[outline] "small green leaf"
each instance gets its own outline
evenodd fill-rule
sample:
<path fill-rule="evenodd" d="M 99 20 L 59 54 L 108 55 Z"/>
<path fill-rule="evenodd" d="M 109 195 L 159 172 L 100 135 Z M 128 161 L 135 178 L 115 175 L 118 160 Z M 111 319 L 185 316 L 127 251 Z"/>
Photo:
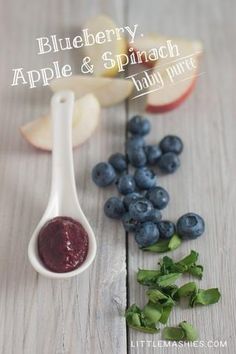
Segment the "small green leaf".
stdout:
<path fill-rule="evenodd" d="M 129 325 L 129 327 L 135 330 L 146 333 L 154 334 L 159 332 L 160 330 L 159 328 L 145 327 L 141 326 L 137 326 Z"/>
<path fill-rule="evenodd" d="M 169 242 L 168 247 L 169 250 L 174 250 L 178 248 L 180 246 L 182 242 L 181 238 L 179 236 L 175 234 L 176 235 L 173 235 Z"/>
<path fill-rule="evenodd" d="M 188 271 L 188 266 L 183 264 L 174 263 L 172 271 L 180 273 L 184 273 Z"/>
<path fill-rule="evenodd" d="M 169 296 L 167 300 L 163 301 L 162 304 L 163 307 L 174 306 L 175 305 L 175 301 L 172 299 L 173 298 Z"/>
<path fill-rule="evenodd" d="M 184 339 L 188 341 L 194 341 L 198 339 L 198 333 L 197 331 L 192 325 L 185 321 L 184 321 L 179 324 L 179 325 L 184 331 L 185 334 Z"/>
<path fill-rule="evenodd" d="M 169 297 L 164 294 L 164 293 L 157 289 L 151 289 L 146 292 L 146 293 L 150 301 L 154 303 L 159 302 L 161 300 L 167 300 L 168 298 Z"/>
<path fill-rule="evenodd" d="M 130 318 L 130 322 L 131 322 L 133 326 L 137 326 L 137 327 L 141 326 L 140 316 L 136 313 L 133 313 Z"/>
<path fill-rule="evenodd" d="M 195 264 L 198 259 L 199 254 L 196 251 L 192 250 L 189 255 L 177 262 L 172 264 L 172 266 L 171 267 L 170 262 L 169 260 L 169 265 L 168 269 L 166 263 L 165 265 L 165 269 L 164 266 L 160 269 L 164 269 L 167 273 L 169 271 L 175 272 L 179 272 L 183 273 L 188 272 L 192 275 L 198 277 L 198 278 L 202 278 L 203 271 L 203 267 L 201 265 L 197 265 Z"/>
<path fill-rule="evenodd" d="M 160 330 L 156 328 L 155 323 L 149 320 L 151 319 L 146 318 L 144 312 L 136 305 L 134 304 L 128 308 L 125 315 L 127 323 L 129 327 L 142 332 L 149 333 L 156 333 Z"/>
<path fill-rule="evenodd" d="M 159 276 L 158 281 L 158 285 L 161 287 L 166 287 L 173 284 L 174 282 L 175 284 L 175 281 L 181 277 L 181 273 L 170 273 L 170 274 Z"/>
<path fill-rule="evenodd" d="M 136 314 L 141 315 L 142 312 L 140 308 L 135 304 L 132 305 L 127 309 L 125 314 L 126 318 L 132 317 L 133 314 Z"/>
<path fill-rule="evenodd" d="M 140 317 L 142 312 L 141 311 L 134 303 L 133 305 L 129 307 L 126 311 L 126 312 L 125 316 L 128 324 L 130 325 L 137 326 L 141 326 L 141 317 Z"/>
<path fill-rule="evenodd" d="M 208 305 L 213 304 L 218 302 L 221 296 L 220 292 L 219 292 L 218 288 L 217 288 L 206 289 L 208 290 L 199 289 L 198 291 L 192 298 L 190 302 L 190 304 L 192 307 L 198 304 L 204 305 Z"/>
<path fill-rule="evenodd" d="M 164 294 L 172 298 L 173 299 L 175 295 L 175 294 L 178 290 L 178 286 L 174 284 L 171 285 L 160 289 Z"/>
<path fill-rule="evenodd" d="M 162 253 L 174 250 L 178 248 L 182 242 L 178 235 L 174 234 L 170 240 L 162 240 L 150 246 L 142 248 L 142 250 L 151 252 Z"/>
<path fill-rule="evenodd" d="M 196 293 L 197 289 L 196 283 L 194 282 L 190 282 L 188 283 L 187 283 L 180 287 L 177 292 L 177 296 L 180 297 L 184 297 L 191 296 L 191 295 Z"/>
<path fill-rule="evenodd" d="M 175 302 L 170 295 L 165 295 L 163 291 L 161 291 L 158 289 L 149 289 L 146 293 L 148 297 L 150 302 L 157 303 L 159 303 L 162 307 L 164 311 L 165 306 L 166 307 L 170 307 L 169 306 L 173 307 L 175 304 Z M 166 289 L 165 287 L 164 290 Z"/>
<path fill-rule="evenodd" d="M 183 340 L 190 341 L 194 341 L 198 339 L 198 334 L 196 329 L 190 324 L 185 321 L 184 321 L 180 323 L 178 327 L 168 327 L 164 328 L 163 333 L 163 338 L 167 340 L 171 340 L 178 341 Z"/>
<path fill-rule="evenodd" d="M 162 315 L 161 316 L 159 320 L 160 323 L 165 324 L 167 323 L 169 316 L 172 310 L 174 305 L 168 305 L 170 306 L 163 307 Z"/>
<path fill-rule="evenodd" d="M 164 256 L 162 259 L 162 264 L 166 267 L 164 268 L 170 269 L 173 265 L 174 264 L 173 259 L 167 256 Z"/>
<path fill-rule="evenodd" d="M 202 279 L 203 273 L 203 269 L 204 269 L 202 265 L 193 265 L 189 268 L 188 272 L 190 272 L 188 273 L 199 278 L 200 279 Z"/>
<path fill-rule="evenodd" d="M 178 341 L 183 340 L 185 335 L 185 333 L 182 328 L 178 327 L 166 327 L 163 329 L 162 336 L 163 334 L 163 339 L 167 340 Z"/>
<path fill-rule="evenodd" d="M 182 259 L 175 264 L 179 265 L 178 264 L 184 265 L 189 267 L 190 266 L 194 264 L 195 264 L 198 259 L 199 254 L 195 251 L 193 250 L 191 250 L 190 254 Z"/>
<path fill-rule="evenodd" d="M 198 258 L 198 254 L 197 252 L 192 250 L 190 254 L 179 261 L 174 263 L 173 259 L 167 256 L 163 257 L 162 261 L 160 263 L 160 271 L 162 275 L 168 274 L 171 273 L 183 273 L 188 272 L 191 274 L 200 278 L 202 277 L 203 269 L 204 268 L 200 265 L 196 265 L 195 262 L 196 262 Z"/>
<path fill-rule="evenodd" d="M 172 259 L 170 257 L 166 256 L 164 256 L 160 264 L 160 270 L 161 274 L 168 274 L 173 269 L 174 263 Z"/>
<path fill-rule="evenodd" d="M 153 323 L 157 323 L 161 317 L 162 315 L 163 309 L 161 305 L 162 304 L 156 303 L 148 302 L 145 306 L 143 310 L 144 315 L 149 321 Z"/>
<path fill-rule="evenodd" d="M 156 284 L 157 282 L 157 280 L 160 274 L 160 271 L 156 270 L 151 270 L 139 269 L 137 275 L 137 281 L 141 284 L 145 285 L 149 285 Z"/>
<path fill-rule="evenodd" d="M 126 311 L 127 316 L 128 315 L 133 313 L 137 313 L 141 314 L 141 311 L 139 307 L 135 304 L 131 305 Z"/>
<path fill-rule="evenodd" d="M 169 246 L 168 248 L 169 240 L 162 240 L 150 246 L 142 248 L 142 250 L 146 251 L 151 252 L 161 253 L 169 251 Z"/>

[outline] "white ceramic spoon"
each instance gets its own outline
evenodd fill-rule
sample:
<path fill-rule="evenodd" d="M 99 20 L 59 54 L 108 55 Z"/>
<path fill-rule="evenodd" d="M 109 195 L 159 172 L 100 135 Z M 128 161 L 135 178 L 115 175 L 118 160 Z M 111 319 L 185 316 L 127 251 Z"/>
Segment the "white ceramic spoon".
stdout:
<path fill-rule="evenodd" d="M 37 272 L 47 277 L 54 278 L 68 278 L 80 274 L 90 266 L 96 255 L 96 240 L 93 232 L 80 206 L 77 195 L 74 174 L 72 147 L 72 123 L 74 100 L 74 95 L 72 91 L 62 91 L 57 93 L 52 97 L 51 104 L 51 112 L 53 128 L 53 140 L 52 163 L 52 173 L 51 192 L 48 205 L 30 240 L 28 248 L 28 254 L 30 262 Z M 64 273 L 58 273 L 48 270 L 44 265 L 38 255 L 38 233 L 47 221 L 58 216 L 68 216 L 80 222 L 88 234 L 89 240 L 89 245 L 87 257 L 83 263 L 76 269 L 72 271 Z"/>

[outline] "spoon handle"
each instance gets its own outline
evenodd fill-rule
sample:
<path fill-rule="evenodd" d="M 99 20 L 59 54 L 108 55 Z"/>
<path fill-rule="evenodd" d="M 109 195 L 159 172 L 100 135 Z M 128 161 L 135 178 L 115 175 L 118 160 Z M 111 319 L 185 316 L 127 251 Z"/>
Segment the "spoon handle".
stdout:
<path fill-rule="evenodd" d="M 74 171 L 72 141 L 72 123 L 74 103 L 74 93 L 71 91 L 61 91 L 53 95 L 51 102 L 51 111 L 53 130 L 53 139 L 52 162 L 52 171 L 51 192 L 50 201 L 57 206 L 61 213 L 63 213 L 63 209 L 66 209 L 67 205 L 74 202 L 70 199 L 77 198 L 75 179 L 74 176 Z"/>

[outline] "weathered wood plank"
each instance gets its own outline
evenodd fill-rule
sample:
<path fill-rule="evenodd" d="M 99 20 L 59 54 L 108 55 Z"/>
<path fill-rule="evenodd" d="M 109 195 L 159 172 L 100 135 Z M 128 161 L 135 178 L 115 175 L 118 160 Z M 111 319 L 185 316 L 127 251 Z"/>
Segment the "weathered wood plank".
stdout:
<path fill-rule="evenodd" d="M 124 1 L 94 1 L 89 4 L 85 1 L 73 2 L 44 1 L 36 2 L 26 2 L 22 0 L 5 2 L 0 25 L 4 27 L 1 60 L 1 109 L 0 170 L 1 192 L 0 208 L 1 242 L 0 252 L 1 282 L 0 310 L 1 316 L 0 352 L 5 353 L 49 353 L 126 353 L 126 330 L 124 318 L 120 316 L 120 311 L 124 310 L 126 305 L 126 281 L 125 240 L 123 229 L 103 217 L 103 205 L 106 198 L 113 193 L 111 189 L 100 191 L 93 185 L 90 175 L 94 163 L 107 159 L 109 153 L 123 150 L 125 136 L 124 123 L 126 116 L 124 104 L 102 111 L 102 123 L 91 141 L 75 151 L 74 155 L 78 192 L 82 207 L 95 231 L 98 244 L 98 252 L 96 260 L 90 270 L 75 279 L 64 281 L 52 281 L 37 275 L 29 264 L 27 257 L 27 247 L 30 236 L 42 214 L 46 205 L 50 186 L 50 169 L 51 159 L 49 154 L 37 151 L 29 146 L 19 134 L 19 126 L 47 111 L 51 95 L 49 88 L 36 88 L 31 90 L 22 86 L 11 88 L 12 68 L 23 67 L 28 70 L 42 68 L 57 59 L 62 64 L 71 64 L 75 73 L 79 73 L 79 62 L 81 54 L 78 50 L 38 56 L 35 38 L 46 35 L 54 34 L 73 36 L 90 16 L 104 12 L 115 18 L 119 23 L 123 23 Z"/>
<path fill-rule="evenodd" d="M 234 309 L 235 297 L 235 256 L 236 246 L 234 224 L 236 189 L 234 181 L 236 172 L 235 157 L 236 146 L 235 137 L 236 122 L 233 107 L 234 93 L 232 75 L 234 68 L 235 46 L 232 45 L 236 34 L 234 21 L 235 3 L 229 1 L 226 7 L 221 1 L 199 1 L 194 3 L 183 0 L 174 3 L 170 1 L 158 1 L 140 2 L 137 10 L 137 1 L 129 0 L 129 24 L 138 23 L 145 34 L 152 32 L 202 39 L 205 49 L 202 68 L 206 73 L 199 80 L 195 91 L 185 104 L 173 112 L 151 117 L 153 128 L 149 141 L 156 142 L 169 133 L 180 135 L 185 143 L 185 149 L 181 157 L 182 167 L 174 176 L 160 177 L 159 183 L 170 191 L 171 201 L 163 217 L 175 220 L 186 211 L 195 211 L 204 216 L 207 226 L 206 234 L 199 240 L 184 243 L 172 256 L 178 258 L 195 248 L 200 254 L 200 260 L 205 266 L 204 278 L 199 284 L 202 288 L 220 286 L 222 297 L 220 304 L 194 310 L 184 309 L 176 309 L 171 316 L 170 324 L 176 325 L 183 320 L 187 320 L 194 324 L 199 330 L 201 340 L 228 340 L 228 348 L 214 348 L 215 353 L 231 353 L 235 345 L 235 313 Z M 144 290 L 135 281 L 135 273 L 138 267 L 153 268 L 161 257 L 155 255 L 143 254 L 137 247 L 130 235 L 129 248 L 129 303 L 137 303 L 141 305 L 145 303 Z M 148 343 L 144 344 L 144 348 L 131 348 L 132 341 L 137 346 L 137 341 L 149 340 L 157 342 L 161 335 L 146 335 L 130 330 L 128 344 L 131 353 L 176 353 L 176 348 L 156 348 L 148 347 Z M 134 113 L 143 111 L 143 102 L 134 99 L 129 106 L 129 117 Z M 211 353 L 211 348 L 181 348 L 181 353 Z"/>

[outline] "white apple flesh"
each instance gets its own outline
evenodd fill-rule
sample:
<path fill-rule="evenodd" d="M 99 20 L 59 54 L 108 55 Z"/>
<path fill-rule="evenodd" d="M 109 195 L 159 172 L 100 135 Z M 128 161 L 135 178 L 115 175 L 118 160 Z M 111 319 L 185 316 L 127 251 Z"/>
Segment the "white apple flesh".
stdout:
<path fill-rule="evenodd" d="M 146 60 L 146 54 L 144 53 L 150 53 L 153 49 L 157 49 L 158 50 L 161 46 L 166 45 L 167 41 L 171 39 L 170 38 L 165 36 L 161 36 L 153 34 L 149 34 L 149 35 L 137 38 L 132 46 L 133 50 L 136 56 L 137 59 L 138 55 L 138 51 L 139 52 L 142 59 L 142 64 L 150 68 L 154 67 L 158 59 L 154 60 Z"/>
<path fill-rule="evenodd" d="M 95 96 L 91 94 L 88 94 L 76 101 L 75 100 L 72 133 L 72 141 L 73 147 L 80 145 L 90 138 L 94 132 L 99 123 L 100 119 L 100 105 L 98 101 Z M 21 127 L 20 130 L 24 138 L 33 146 L 42 150 L 51 151 L 52 149 L 52 123 L 51 118 L 49 115 L 37 119 L 30 122 Z"/>
<path fill-rule="evenodd" d="M 117 104 L 125 99 L 131 95 L 133 88 L 133 84 L 130 80 L 126 79 L 107 78 L 84 76 L 80 75 L 77 75 L 66 78 L 63 78 L 52 81 L 50 85 L 51 89 L 55 92 L 68 89 L 74 91 L 76 98 L 79 98 L 88 93 L 92 93 L 96 96 L 102 107 L 106 107 L 111 106 Z"/>

